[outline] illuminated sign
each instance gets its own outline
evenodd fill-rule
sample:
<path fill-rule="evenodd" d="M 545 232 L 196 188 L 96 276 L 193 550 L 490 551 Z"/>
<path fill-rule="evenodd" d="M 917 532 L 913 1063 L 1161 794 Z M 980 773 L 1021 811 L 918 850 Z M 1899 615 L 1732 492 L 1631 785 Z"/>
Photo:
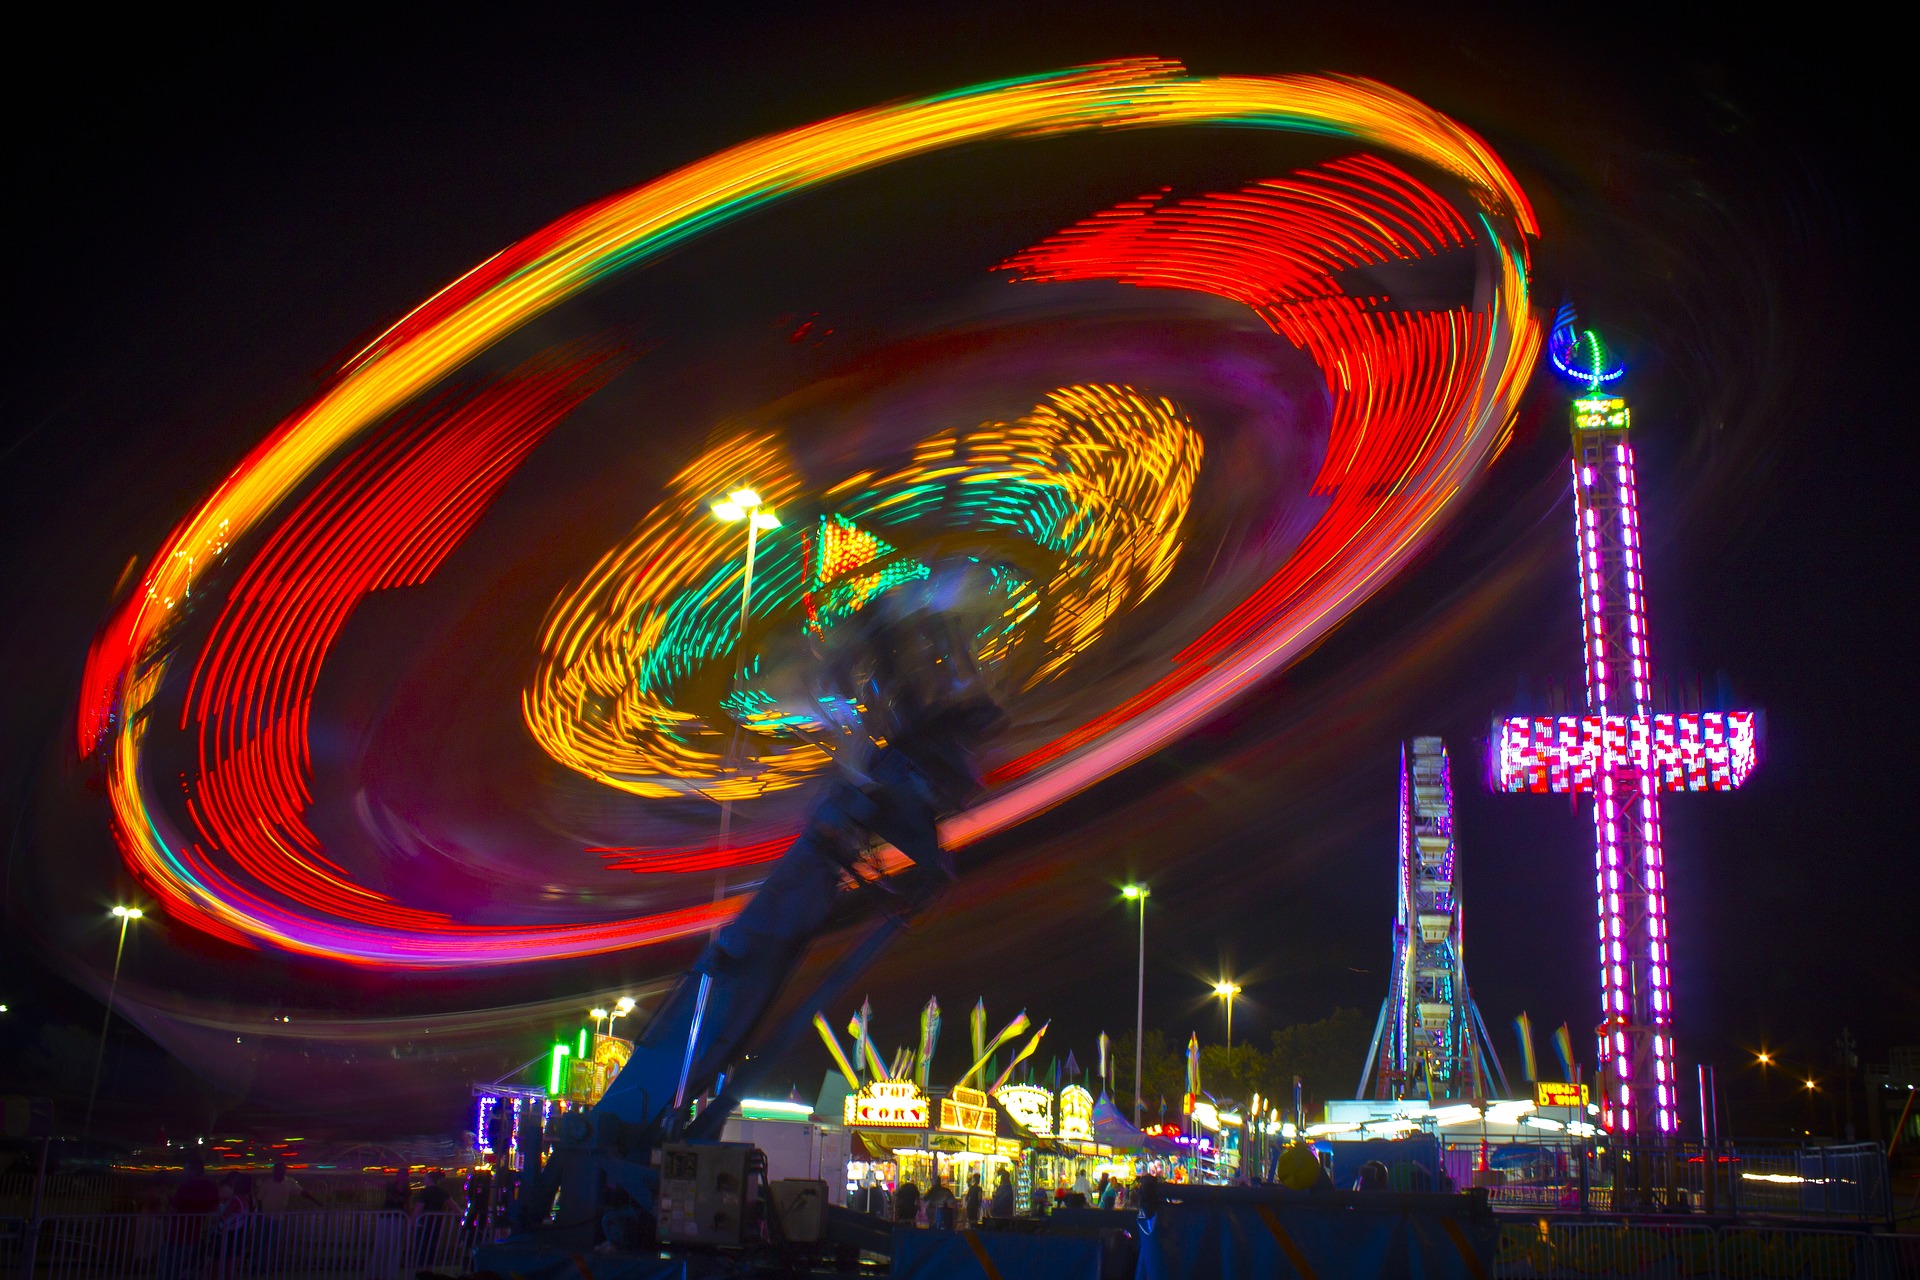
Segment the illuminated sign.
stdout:
<path fill-rule="evenodd" d="M 1628 430 L 1630 423 L 1630 414 L 1625 400 L 1617 397 L 1602 397 L 1595 395 L 1578 399 L 1573 402 L 1575 430 Z"/>
<path fill-rule="evenodd" d="M 1094 1101 L 1089 1091 L 1079 1085 L 1070 1085 L 1061 1091 L 1059 1098 L 1059 1111 L 1060 1119 L 1058 1136 L 1067 1139 L 1090 1139 L 1092 1135 L 1092 1120 Z"/>
<path fill-rule="evenodd" d="M 564 1096 L 570 1101 L 588 1104 L 597 1103 L 617 1076 L 631 1055 L 632 1042 L 626 1039 L 602 1034 L 594 1034 L 589 1056 L 575 1056 L 567 1063 Z"/>
<path fill-rule="evenodd" d="M 1588 1086 L 1560 1082 L 1536 1081 L 1534 1087 L 1535 1105 L 1541 1107 L 1553 1106 L 1583 1108 L 1589 1104 Z"/>
<path fill-rule="evenodd" d="M 956 1086 L 948 1097 L 941 1099 L 939 1126 L 942 1130 L 991 1138 L 997 1135 L 997 1119 L 986 1094 L 980 1090 L 964 1086 Z"/>
<path fill-rule="evenodd" d="M 876 1128 L 892 1127 L 909 1128 L 927 1128 L 930 1124 L 930 1101 L 911 1080 L 877 1080 L 868 1083 L 844 1101 L 844 1121 L 850 1126 Z"/>
<path fill-rule="evenodd" d="M 1662 791 L 1723 791 L 1740 787 L 1756 767 L 1758 755 L 1756 714 L 1738 711 L 1594 716 L 1516 717 L 1501 722 L 1497 761 L 1499 786 L 1504 792 L 1592 792 L 1596 776 L 1632 769 L 1636 776 L 1650 776 Z"/>
<path fill-rule="evenodd" d="M 1026 1130 L 1039 1137 L 1053 1137 L 1053 1098 L 1048 1091 L 1037 1086 L 1020 1084 L 1003 1086 L 992 1095 Z"/>

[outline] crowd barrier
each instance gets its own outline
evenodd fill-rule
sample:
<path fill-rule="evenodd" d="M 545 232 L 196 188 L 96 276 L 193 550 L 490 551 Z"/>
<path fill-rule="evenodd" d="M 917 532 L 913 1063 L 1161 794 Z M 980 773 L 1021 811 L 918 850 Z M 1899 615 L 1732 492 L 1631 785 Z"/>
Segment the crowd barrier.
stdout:
<path fill-rule="evenodd" d="M 1768 1147 L 1742 1143 L 1702 1149 L 1697 1143 L 1638 1150 L 1614 1148 L 1553 1135 L 1487 1141 L 1446 1139 L 1440 1155 L 1447 1179 L 1455 1186 L 1485 1188 L 1495 1209 L 1539 1212 L 1640 1213 L 1655 1211 L 1702 1213 L 1715 1217 L 1773 1217 L 1885 1223 L 1892 1212 L 1885 1152 L 1871 1143 Z"/>
<path fill-rule="evenodd" d="M 48 1215 L 34 1227 L 23 1219 L 0 1219 L 0 1280 L 258 1280 L 410 1280 L 421 1270 L 456 1276 L 468 1272 L 475 1242 L 456 1215 L 366 1211 L 293 1211 L 276 1215 L 250 1214 L 226 1220 L 166 1214 Z"/>
<path fill-rule="evenodd" d="M 1501 1280 L 1592 1280 L 1597 1277 L 1632 1277 L 1636 1280 L 1920 1280 L 1920 1237 L 1778 1226 L 1624 1222 L 1516 1221 L 1508 1217 L 1501 1222 L 1498 1248 L 1491 1274 Z"/>

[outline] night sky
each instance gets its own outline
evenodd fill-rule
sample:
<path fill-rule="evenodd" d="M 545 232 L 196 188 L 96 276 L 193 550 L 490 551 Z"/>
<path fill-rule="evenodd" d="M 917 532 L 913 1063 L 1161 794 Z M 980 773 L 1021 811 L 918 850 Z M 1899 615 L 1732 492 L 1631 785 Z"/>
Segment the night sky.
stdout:
<path fill-rule="evenodd" d="M 79 666 L 123 571 L 366 335 L 492 252 L 576 206 L 741 140 L 886 100 L 1108 57 L 1154 52 L 1204 72 L 1343 71 L 1378 77 L 1465 121 L 1506 159 L 1540 211 L 1535 298 L 1572 297 L 1629 362 L 1655 662 L 1681 704 L 1765 709 L 1764 765 L 1741 793 L 1670 799 L 1665 814 L 1682 1059 L 1714 1061 L 1737 1091 L 1758 1045 L 1824 1074 L 1843 1025 L 1870 1061 L 1920 1038 L 1920 912 L 1908 796 L 1915 714 L 1909 247 L 1888 40 L 1832 9 L 1785 25 L 1587 11 L 1563 24 L 1515 11 L 1244 9 L 971 5 L 942 20 L 895 7 L 526 14 L 505 20 L 320 20 L 273 31 L 221 27 L 51 31 L 12 85 L 12 337 L 0 443 L 0 537 L 7 551 L 0 792 L 9 835 L 0 966 L 0 1091 L 70 1092 L 100 1015 L 91 977 L 111 962 L 111 934 L 95 914 L 116 895 L 105 805 L 70 758 Z M 1505 1056 L 1521 1009 L 1545 1032 L 1565 1020 L 1591 1055 L 1590 823 L 1563 799 L 1491 796 L 1478 779 L 1493 716 L 1549 706 L 1578 677 L 1578 616 L 1566 543 L 1566 391 L 1542 372 L 1523 406 L 1514 440 L 1443 537 L 1309 656 L 1184 742 L 983 850 L 966 879 L 863 982 L 891 1045 L 930 992 L 940 996 L 955 1045 L 972 1001 L 1056 1019 L 1050 1045 L 1090 1058 L 1095 1034 L 1131 1029 L 1133 931 L 1112 889 L 1130 876 L 1150 880 L 1148 1021 L 1174 1039 L 1221 1034 L 1205 985 L 1223 971 L 1243 979 L 1236 1040 L 1346 1007 L 1374 1013 L 1387 981 L 1398 740 L 1438 732 L 1454 753 L 1469 981 Z M 470 978 L 389 978 L 231 955 L 157 922 L 132 943 L 123 991 L 198 1019 L 162 1037 L 185 1063 L 129 1032 L 115 1041 L 105 1107 L 131 1132 L 190 1093 L 182 1120 L 301 1112 L 252 1082 L 299 1047 L 237 1071 L 226 1038 L 294 1007 L 363 1019 L 328 1035 L 404 1075 L 416 1051 L 427 1082 L 355 1106 L 373 1128 L 454 1123 L 471 1074 L 532 1054 L 562 1011 L 660 967 L 659 956 Z M 779 316 L 733 316 L 725 278 L 687 282 L 684 311 L 647 318 L 655 329 L 773 325 Z M 349 1073 L 307 1092 L 320 1107 L 364 1092 Z M 436 1017 L 462 1047 L 440 1059 L 423 1046 Z M 865 263 L 858 288 L 883 296 L 886 271 Z M 965 234 L 965 191 L 941 215 Z M 810 1083 L 825 1064 L 809 1053 L 792 1070 Z"/>

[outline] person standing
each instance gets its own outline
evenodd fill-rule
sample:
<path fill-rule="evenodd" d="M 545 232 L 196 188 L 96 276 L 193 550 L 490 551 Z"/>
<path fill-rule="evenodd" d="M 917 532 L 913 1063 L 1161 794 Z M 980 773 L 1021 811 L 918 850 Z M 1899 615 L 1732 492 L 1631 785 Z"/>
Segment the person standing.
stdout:
<path fill-rule="evenodd" d="M 958 1201 L 936 1170 L 933 1176 L 932 1184 L 925 1198 L 926 1221 L 929 1227 L 951 1229 L 955 1226 L 954 1219 L 957 1215 Z"/>
<path fill-rule="evenodd" d="M 216 1280 L 238 1280 L 245 1268 L 249 1220 L 252 1215 L 252 1178 L 237 1170 L 229 1173 L 218 1188 L 219 1207 L 216 1217 L 216 1247 L 218 1253 L 215 1270 Z"/>
<path fill-rule="evenodd" d="M 281 1218 L 294 1198 L 304 1198 L 316 1207 L 321 1207 L 320 1201 L 289 1175 L 286 1161 L 280 1160 L 273 1165 L 270 1177 L 257 1186 L 254 1197 L 258 1220 L 255 1224 L 254 1239 L 254 1263 L 257 1270 L 272 1270 L 277 1264 L 282 1238 Z"/>
<path fill-rule="evenodd" d="M 445 1185 L 443 1172 L 436 1168 L 428 1171 L 424 1177 L 424 1186 L 420 1196 L 415 1245 L 415 1262 L 417 1267 L 429 1267 L 437 1254 L 451 1208 L 452 1194 Z"/>
<path fill-rule="evenodd" d="M 968 1226 L 978 1226 L 982 1216 L 983 1192 L 980 1175 L 975 1173 L 969 1176 L 968 1187 L 965 1197 L 966 1218 Z"/>
<path fill-rule="evenodd" d="M 989 1212 L 992 1217 L 999 1219 L 1013 1218 L 1015 1211 L 1015 1187 L 1008 1171 L 1002 1168 L 998 1175 L 989 1206 Z"/>
<path fill-rule="evenodd" d="M 471 1245 L 486 1242 L 492 1195 L 492 1171 L 484 1166 L 478 1166 L 471 1171 L 466 1186 L 466 1211 L 463 1231 Z"/>
<path fill-rule="evenodd" d="M 185 1180 L 173 1193 L 160 1265 L 160 1280 L 176 1280 L 196 1272 L 205 1247 L 211 1221 L 221 1203 L 218 1186 L 205 1175 L 204 1163 L 197 1154 L 189 1154 L 184 1161 Z"/>
<path fill-rule="evenodd" d="M 895 1194 L 895 1221 L 908 1225 L 916 1225 L 920 1199 L 920 1195 L 917 1185 L 909 1181 L 900 1183 Z"/>
<path fill-rule="evenodd" d="M 393 1177 L 385 1185 L 381 1212 L 374 1222 L 372 1243 L 367 1264 L 367 1280 L 394 1280 L 406 1258 L 413 1206 L 410 1165 L 401 1164 Z"/>

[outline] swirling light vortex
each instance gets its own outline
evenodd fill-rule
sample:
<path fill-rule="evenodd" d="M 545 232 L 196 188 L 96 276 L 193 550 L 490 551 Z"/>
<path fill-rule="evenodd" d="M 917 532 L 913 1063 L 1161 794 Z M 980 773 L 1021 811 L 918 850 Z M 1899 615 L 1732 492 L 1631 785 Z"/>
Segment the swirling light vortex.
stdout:
<path fill-rule="evenodd" d="M 783 197 L 866 170 L 965 144 L 1125 128 L 1198 126 L 1268 128 L 1344 137 L 1393 151 L 1453 176 L 1479 205 L 1497 270 L 1477 363 L 1447 422 L 1428 424 L 1439 441 L 1413 485 L 1352 529 L 1312 580 L 1288 584 L 1289 608 L 1235 637 L 1231 648 L 1194 663 L 1131 719 L 1122 714 L 950 823 L 946 836 L 956 846 L 1028 818 L 1178 737 L 1220 704 L 1309 646 L 1405 562 L 1463 486 L 1495 456 L 1539 348 L 1523 264 L 1526 240 L 1539 232 L 1527 199 L 1498 157 L 1472 132 L 1414 99 L 1378 83 L 1334 76 L 1191 76 L 1172 60 L 1136 59 L 994 82 L 900 104 L 875 107 L 746 143 L 576 211 L 485 261 L 416 308 L 349 361 L 313 399 L 277 426 L 166 539 L 132 595 L 101 630 L 87 658 L 76 729 L 81 755 L 104 751 L 116 835 L 132 868 L 181 920 L 229 939 L 361 964 L 424 968 L 516 963 L 597 954 L 703 930 L 735 903 L 637 919 L 547 926 L 378 923 L 325 918 L 207 874 L 150 803 L 141 764 L 149 710 L 168 667 L 168 623 L 228 545 L 255 528 L 343 447 L 447 378 L 502 338 L 613 273 L 645 263 L 677 244 Z"/>

